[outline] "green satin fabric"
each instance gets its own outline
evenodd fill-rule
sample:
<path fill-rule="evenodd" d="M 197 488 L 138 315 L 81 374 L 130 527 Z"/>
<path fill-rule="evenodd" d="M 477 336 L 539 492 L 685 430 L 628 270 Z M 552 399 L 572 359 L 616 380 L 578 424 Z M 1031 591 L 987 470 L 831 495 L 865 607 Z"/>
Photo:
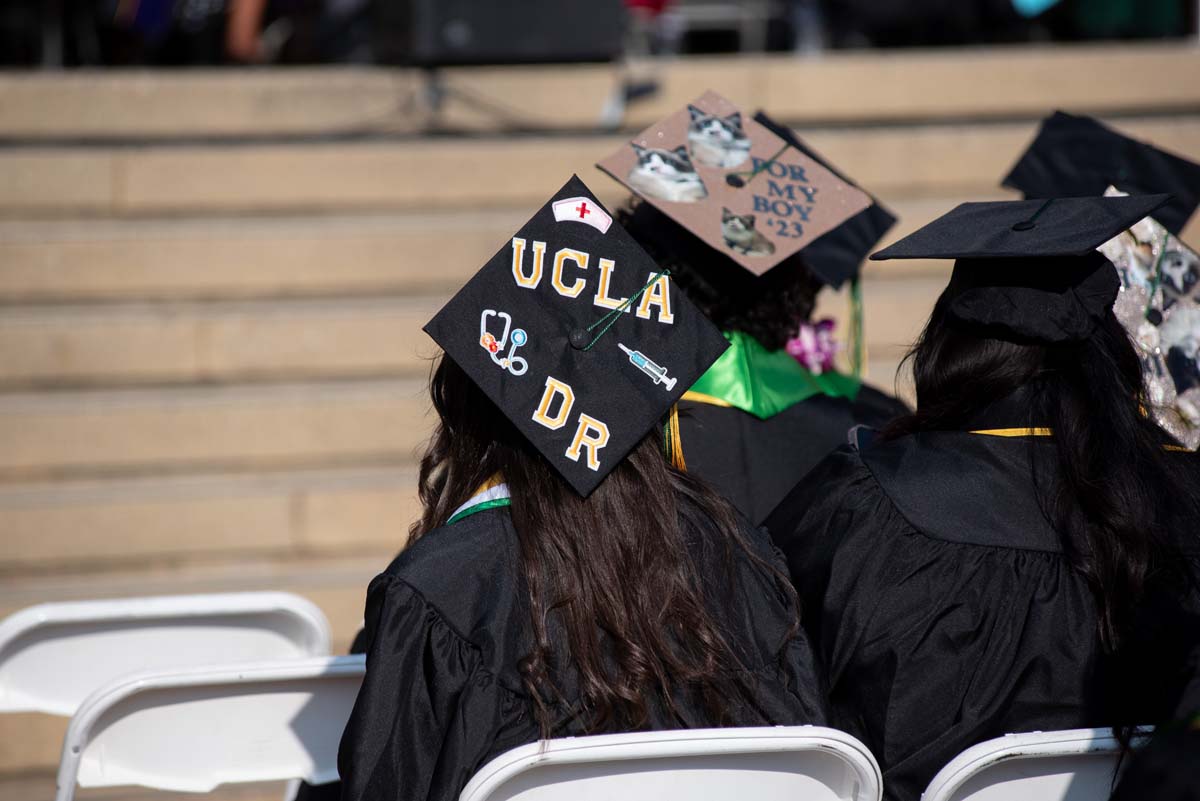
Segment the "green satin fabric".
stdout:
<path fill-rule="evenodd" d="M 723 332 L 731 346 L 692 387 L 690 391 L 715 398 L 763 419 L 767 419 L 814 395 L 822 395 L 855 399 L 861 385 L 861 380 L 835 372 L 829 372 L 817 375 L 806 369 L 784 350 L 769 351 L 750 335 L 737 331 Z"/>

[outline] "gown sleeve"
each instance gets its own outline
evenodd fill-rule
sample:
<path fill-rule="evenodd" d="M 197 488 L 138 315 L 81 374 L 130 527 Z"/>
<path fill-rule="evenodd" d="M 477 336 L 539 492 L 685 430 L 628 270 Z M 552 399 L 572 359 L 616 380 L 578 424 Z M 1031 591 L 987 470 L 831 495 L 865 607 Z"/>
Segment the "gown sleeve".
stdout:
<path fill-rule="evenodd" d="M 499 724 L 500 689 L 482 665 L 478 649 L 458 634 L 418 592 L 397 577 L 384 573 L 369 586 L 365 618 L 366 674 L 341 742 L 338 759 L 343 801 L 421 801 L 456 798 L 490 749 Z"/>
<path fill-rule="evenodd" d="M 879 496 L 869 472 L 849 447 L 843 447 L 831 453 L 797 484 L 764 522 L 773 542 L 786 558 L 788 572 L 800 597 L 802 620 L 815 641 L 820 641 L 823 616 L 822 611 L 836 550 L 847 531 L 886 524 L 887 514 L 881 515 Z"/>
<path fill-rule="evenodd" d="M 790 573 L 802 598 L 802 618 L 827 677 L 830 724 L 859 738 L 873 751 L 884 773 L 885 798 L 916 801 L 937 770 L 968 746 L 1007 732 L 1075 728 L 1104 724 L 1095 706 L 1096 645 L 1094 599 L 1059 552 L 976 544 L 965 535 L 961 541 L 928 536 L 905 518 L 856 452 L 848 448 L 834 452 L 796 487 L 767 521 L 768 530 L 787 558 Z M 931 483 L 928 493 L 946 491 Z"/>

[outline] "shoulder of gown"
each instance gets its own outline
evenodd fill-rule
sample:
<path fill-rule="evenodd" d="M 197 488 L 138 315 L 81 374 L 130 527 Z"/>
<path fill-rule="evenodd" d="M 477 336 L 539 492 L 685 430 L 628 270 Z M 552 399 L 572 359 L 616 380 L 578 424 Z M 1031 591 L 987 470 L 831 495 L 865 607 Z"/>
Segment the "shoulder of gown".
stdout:
<path fill-rule="evenodd" d="M 338 761 L 345 801 L 453 799 L 495 747 L 505 727 L 528 716 L 525 701 L 510 677 L 500 675 L 505 658 L 496 645 L 511 643 L 520 630 L 512 573 L 506 568 L 512 547 L 505 542 L 511 529 L 506 510 L 490 510 L 428 533 L 404 552 L 369 584 L 362 641 L 367 657 L 367 672 L 342 738 Z"/>
<path fill-rule="evenodd" d="M 363 641 L 367 656 L 367 673 L 343 737 L 339 758 L 345 801 L 452 799 L 489 757 L 538 737 L 531 702 L 521 686 L 517 665 L 528 650 L 528 611 L 520 592 L 515 536 L 507 510 L 499 509 L 480 513 L 425 535 L 394 561 L 369 587 Z M 742 525 L 749 552 L 758 558 L 735 557 L 733 573 L 721 568 L 724 548 L 707 525 L 696 526 L 690 546 L 706 591 L 711 592 L 721 624 L 736 638 L 743 664 L 757 675 L 755 705 L 774 724 L 822 723 L 825 719 L 815 663 L 806 635 L 787 637 L 792 620 L 783 570 L 765 532 Z M 576 696 L 569 673 L 562 674 L 560 687 L 569 699 Z M 711 725 L 699 708 L 687 711 L 686 721 L 696 714 L 694 725 Z"/>
<path fill-rule="evenodd" d="M 803 620 L 827 674 L 831 723 L 861 738 L 879 758 L 890 798 L 915 799 L 940 767 L 971 744 L 1012 731 L 1106 725 L 1103 654 L 1096 636 L 1096 605 L 1085 580 L 1071 566 L 1037 502 L 1030 453 L 1044 444 L 948 431 L 865 445 L 861 453 L 849 446 L 832 453 L 790 493 L 765 523 L 788 560 L 789 570 L 804 602 Z M 1156 665 L 1155 675 L 1127 685 L 1127 693 L 1138 687 L 1164 687 L 1160 696 L 1142 705 L 1143 710 L 1166 701 L 1179 677 Z M 1178 625 L 1159 634 L 1184 646 L 1187 636 Z"/>
<path fill-rule="evenodd" d="M 794 489 L 766 523 L 788 560 L 789 570 L 803 601 L 803 620 L 826 672 L 831 724 L 859 737 L 879 759 L 890 799 L 916 799 L 937 770 L 969 744 L 1023 728 L 1005 728 L 1027 709 L 1042 706 L 1039 728 L 1069 728 L 1075 712 L 1089 703 L 1080 673 L 1095 655 L 1093 605 L 1085 583 L 1070 576 L 1063 555 L 1046 550 L 981 545 L 970 527 L 931 533 L 917 526 L 861 454 L 848 447 L 831 454 Z M 936 505 L 953 491 L 930 480 L 923 490 Z"/>
<path fill-rule="evenodd" d="M 838 397 L 814 395 L 764 420 L 740 409 L 687 401 L 680 401 L 680 425 L 683 450 L 689 470 L 711 484 L 753 522 L 759 525 L 798 480 L 831 451 L 847 442 L 849 430 L 857 425 L 879 426 L 906 410 L 901 406 L 899 412 L 889 406 L 887 396 L 864 386 L 860 392 L 860 400 L 872 394 L 879 398 L 861 403 Z"/>
<path fill-rule="evenodd" d="M 526 644 L 519 636 L 524 630 L 528 613 L 523 600 L 517 537 L 508 508 L 501 507 L 476 513 L 427 533 L 403 550 L 384 571 L 380 578 L 389 578 L 410 588 L 454 630 L 465 640 L 479 649 L 489 668 L 500 675 L 514 659 L 499 646 Z M 520 687 L 516 676 L 504 675 L 511 687 Z"/>

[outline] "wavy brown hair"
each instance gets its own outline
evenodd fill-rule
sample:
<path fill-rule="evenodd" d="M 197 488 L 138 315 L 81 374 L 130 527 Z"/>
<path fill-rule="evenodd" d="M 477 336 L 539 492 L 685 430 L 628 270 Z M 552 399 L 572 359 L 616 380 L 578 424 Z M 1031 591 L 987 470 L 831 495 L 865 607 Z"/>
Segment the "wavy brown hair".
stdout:
<path fill-rule="evenodd" d="M 733 558 L 736 548 L 775 577 L 780 591 L 797 612 L 789 638 L 798 630 L 797 596 L 785 577 L 750 551 L 732 508 L 705 485 L 667 463 L 657 427 L 584 500 L 573 491 L 451 359 L 442 356 L 434 368 L 430 389 L 439 424 L 421 461 L 419 483 L 424 515 L 410 530 L 412 540 L 440 526 L 491 476 L 502 475 L 510 490 L 512 520 L 519 541 L 521 565 L 528 598 L 533 645 L 519 667 L 544 738 L 576 719 L 589 732 L 644 729 L 655 712 L 684 726 L 683 708 L 703 708 L 709 725 L 763 725 L 769 722 L 754 703 L 744 658 L 710 611 L 734 585 Z M 692 554 L 713 540 L 724 548 L 725 582 L 703 582 Z M 560 684 L 566 666 L 578 677 L 579 707 L 567 707 Z M 566 654 L 553 648 L 552 630 L 566 641 Z M 700 531 L 717 532 L 717 538 L 697 536 Z M 555 664 L 564 655 L 571 665 Z"/>

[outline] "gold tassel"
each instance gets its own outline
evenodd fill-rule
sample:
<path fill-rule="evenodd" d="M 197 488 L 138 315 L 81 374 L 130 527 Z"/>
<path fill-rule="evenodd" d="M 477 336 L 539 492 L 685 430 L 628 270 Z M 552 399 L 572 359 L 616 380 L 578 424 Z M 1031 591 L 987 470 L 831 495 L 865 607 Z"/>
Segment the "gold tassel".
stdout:
<path fill-rule="evenodd" d="M 677 404 L 673 404 L 670 411 L 668 427 L 668 445 L 670 452 L 671 463 L 677 469 L 683 472 L 687 471 L 681 443 L 678 412 Z"/>

